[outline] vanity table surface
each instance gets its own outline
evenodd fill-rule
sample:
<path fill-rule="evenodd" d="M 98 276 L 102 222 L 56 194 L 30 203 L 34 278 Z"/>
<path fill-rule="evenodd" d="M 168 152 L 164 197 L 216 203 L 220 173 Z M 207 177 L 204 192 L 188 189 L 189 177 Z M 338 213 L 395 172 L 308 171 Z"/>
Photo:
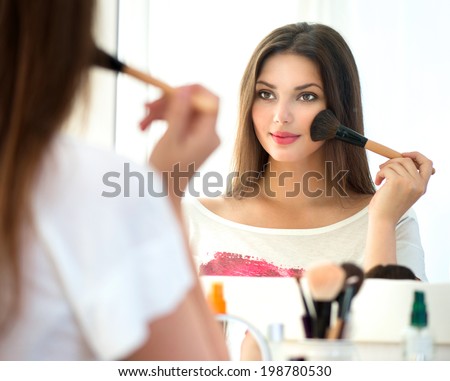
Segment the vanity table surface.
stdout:
<path fill-rule="evenodd" d="M 352 342 L 346 345 L 352 345 L 351 350 L 344 348 L 341 350 L 336 347 L 336 355 L 326 358 L 322 358 L 323 353 L 317 358 L 313 358 L 309 360 L 341 360 L 364 361 L 403 361 L 401 343 L 360 342 Z M 307 350 L 304 348 L 309 346 L 301 341 L 291 340 L 286 340 L 281 343 L 269 344 L 272 356 L 272 360 L 286 361 L 301 358 L 308 360 Z M 450 344 L 436 344 L 434 347 L 434 355 L 433 360 L 438 361 L 450 361 Z"/>
<path fill-rule="evenodd" d="M 351 360 L 402 360 L 402 335 L 409 322 L 414 290 L 424 290 L 426 297 L 429 327 L 434 339 L 434 360 L 450 360 L 450 283 L 437 284 L 403 280 L 367 279 L 363 284 L 358 294 L 353 298 L 350 320 L 346 333 L 347 340 L 336 340 L 350 343 L 352 347 Z M 297 283 L 294 278 L 230 277 L 202 276 L 201 281 L 206 295 L 213 282 L 222 282 L 227 308 L 227 313 L 248 321 L 267 338 L 267 327 L 273 323 L 282 324 L 284 328 L 284 339 L 282 345 L 271 343 L 274 360 L 287 360 L 292 357 L 300 357 L 308 341 L 305 337 L 300 318 L 304 312 Z"/>

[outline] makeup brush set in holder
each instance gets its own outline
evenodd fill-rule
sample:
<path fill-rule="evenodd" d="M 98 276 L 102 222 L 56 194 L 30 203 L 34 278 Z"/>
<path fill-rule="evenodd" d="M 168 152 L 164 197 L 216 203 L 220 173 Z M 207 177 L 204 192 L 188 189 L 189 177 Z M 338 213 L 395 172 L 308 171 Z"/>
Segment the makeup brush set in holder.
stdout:
<path fill-rule="evenodd" d="M 306 338 L 333 339 L 340 339 L 344 338 L 344 332 L 349 316 L 353 298 L 358 292 L 364 279 L 364 274 L 362 269 L 358 266 L 354 264 L 346 262 L 339 265 L 333 263 L 321 264 L 307 270 L 305 275 L 298 280 L 299 288 L 305 312 L 305 314 L 301 317 Z"/>

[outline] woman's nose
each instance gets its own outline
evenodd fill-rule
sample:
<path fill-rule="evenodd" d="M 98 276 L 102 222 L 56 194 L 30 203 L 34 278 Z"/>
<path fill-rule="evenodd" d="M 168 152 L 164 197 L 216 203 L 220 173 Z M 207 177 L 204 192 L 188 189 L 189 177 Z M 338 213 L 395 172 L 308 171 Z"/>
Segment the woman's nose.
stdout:
<path fill-rule="evenodd" d="M 287 104 L 285 104 L 279 103 L 276 107 L 274 114 L 274 122 L 278 124 L 286 124 L 292 122 L 293 117 L 291 112 Z"/>

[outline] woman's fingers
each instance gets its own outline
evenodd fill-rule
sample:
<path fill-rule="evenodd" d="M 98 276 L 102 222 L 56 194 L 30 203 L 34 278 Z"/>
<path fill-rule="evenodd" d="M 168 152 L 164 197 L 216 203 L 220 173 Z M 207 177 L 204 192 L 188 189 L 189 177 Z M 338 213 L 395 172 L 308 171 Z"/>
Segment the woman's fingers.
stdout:
<path fill-rule="evenodd" d="M 208 99 L 210 104 L 218 104 L 218 98 L 200 85 L 191 85 L 177 88 L 169 95 L 146 105 L 149 113 L 141 123 L 141 127 L 145 129 L 155 120 L 167 120 L 167 129 L 165 133 L 155 146 L 150 157 L 152 163 L 159 171 L 171 171 L 175 164 L 184 171 L 198 168 L 214 150 L 219 145 L 219 139 L 216 130 L 218 107 L 213 110 L 200 108 L 196 104 L 196 100 L 200 94 L 202 99 Z"/>
<path fill-rule="evenodd" d="M 194 112 L 192 105 L 192 100 L 193 90 L 192 86 L 177 88 L 172 95 L 164 117 L 170 127 L 166 133 L 172 135 L 183 135 L 186 129 L 187 129 L 191 126 Z"/>
<path fill-rule="evenodd" d="M 422 154 L 418 152 L 409 152 L 401 154 L 405 157 L 412 159 L 417 166 L 420 175 L 424 178 L 429 179 L 429 178 L 435 171 L 433 167 L 433 162 L 425 156 Z"/>
<path fill-rule="evenodd" d="M 164 119 L 168 102 L 167 96 L 164 96 L 155 101 L 145 104 L 145 107 L 147 111 L 147 115 L 141 120 L 140 125 L 140 129 L 143 131 L 149 128 L 149 127 L 153 121 L 160 120 Z"/>
<path fill-rule="evenodd" d="M 377 174 L 375 180 L 375 185 L 380 185 L 382 181 L 386 178 L 395 176 L 404 178 L 409 179 L 413 179 L 417 176 L 417 170 L 412 160 L 396 159 L 392 159 L 387 162 L 381 165 L 380 166 L 380 170 Z"/>

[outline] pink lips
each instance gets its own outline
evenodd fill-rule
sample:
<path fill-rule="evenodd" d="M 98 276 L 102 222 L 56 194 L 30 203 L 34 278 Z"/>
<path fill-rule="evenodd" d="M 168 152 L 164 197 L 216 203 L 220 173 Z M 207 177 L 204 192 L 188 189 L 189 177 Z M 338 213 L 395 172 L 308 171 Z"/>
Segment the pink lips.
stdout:
<path fill-rule="evenodd" d="M 273 140 L 278 144 L 286 145 L 295 142 L 300 136 L 301 135 L 294 134 L 287 132 L 282 131 L 278 131 L 270 134 Z"/>

